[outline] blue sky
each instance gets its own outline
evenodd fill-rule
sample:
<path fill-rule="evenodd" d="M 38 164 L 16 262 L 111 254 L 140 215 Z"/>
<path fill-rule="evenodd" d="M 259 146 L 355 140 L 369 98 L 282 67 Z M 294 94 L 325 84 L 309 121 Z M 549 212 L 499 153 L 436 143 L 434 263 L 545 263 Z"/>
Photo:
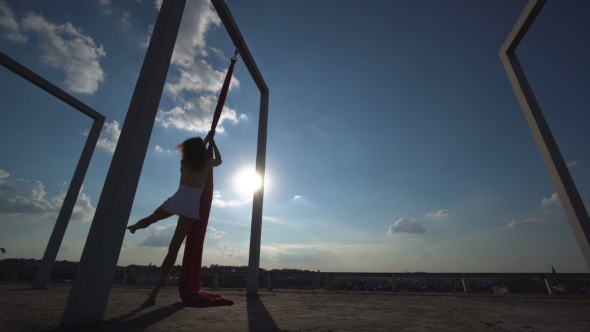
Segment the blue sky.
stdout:
<path fill-rule="evenodd" d="M 497 53 L 527 1 L 242 1 L 228 0 L 228 5 L 270 89 L 270 105 L 261 262 L 263 268 L 295 268 L 330 271 L 526 272 L 549 271 L 552 265 L 560 272 L 587 272 L 587 268 Z M 0 1 L 0 50 L 105 115 L 107 120 L 57 259 L 79 260 L 158 11 L 153 0 L 33 1 Z M 8 71 L 0 67 L 0 245 L 8 250 L 2 257 L 41 258 L 92 121 Z M 186 138 L 205 134 L 210 123 L 215 102 L 234 47 L 209 1 L 188 0 L 129 223 L 148 215 L 178 188 L 179 156 L 173 147 Z M 587 207 L 590 199 L 589 88 L 590 29 L 585 19 L 590 3 L 549 1 L 516 51 Z M 202 264 L 247 265 L 251 217 L 251 193 L 237 185 L 242 173 L 254 170 L 259 94 L 242 61 L 238 61 L 217 137 L 224 163 L 216 172 L 215 196 Z M 169 218 L 125 238 L 118 264 L 161 264 L 177 219 Z"/>

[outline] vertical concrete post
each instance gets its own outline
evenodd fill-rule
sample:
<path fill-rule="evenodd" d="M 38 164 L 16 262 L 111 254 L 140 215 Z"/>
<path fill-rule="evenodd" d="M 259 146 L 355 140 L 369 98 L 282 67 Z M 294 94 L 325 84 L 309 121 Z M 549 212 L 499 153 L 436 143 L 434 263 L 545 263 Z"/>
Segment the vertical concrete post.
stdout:
<path fill-rule="evenodd" d="M 34 281 L 32 285 L 33 289 L 45 288 L 51 277 L 51 273 L 60 247 L 81 188 L 102 128 L 104 123 L 104 116 L 103 118 L 95 119 L 88 135 L 87 139 L 71 181 L 70 182 L 68 189 L 48 243 L 45 252 Z"/>
<path fill-rule="evenodd" d="M 19 271 L 17 270 L 16 269 L 13 275 L 12 280 L 11 282 L 14 283 L 18 282 L 19 275 Z"/>
<path fill-rule="evenodd" d="M 550 295 L 554 295 L 555 293 L 553 289 L 554 284 L 553 281 L 553 280 L 550 274 L 545 274 L 542 279 L 542 280 L 547 288 L 549 296 Z"/>
<path fill-rule="evenodd" d="M 513 88 L 546 166 L 581 251 L 588 267 L 590 270 L 590 218 L 553 136 L 515 53 L 513 53 L 547 0 L 530 0 L 501 49 L 499 54 Z"/>
<path fill-rule="evenodd" d="M 395 288 L 396 288 L 394 284 L 395 280 L 395 274 L 392 273 L 390 277 L 390 280 L 392 292 L 393 292 Z"/>
<path fill-rule="evenodd" d="M 262 187 L 254 193 L 253 202 L 250 245 L 249 256 L 247 284 L 247 295 L 257 295 L 258 289 L 258 284 L 261 238 L 263 207 L 264 183 L 266 155 L 267 131 L 269 99 L 269 92 L 261 93 L 257 150 L 256 163 L 256 172 L 262 179 Z"/>
<path fill-rule="evenodd" d="M 330 274 L 328 273 L 326 273 L 326 290 L 330 290 L 331 288 Z"/>
<path fill-rule="evenodd" d="M 94 322 L 102 320 L 110 290 L 112 276 L 115 270 L 148 146 L 181 20 L 186 0 L 163 0 L 151 39 L 112 160 L 97 207 L 96 211 L 81 258 L 77 273 L 61 321 L 62 326 Z"/>
<path fill-rule="evenodd" d="M 271 272 L 267 272 L 266 279 L 266 286 L 268 290 L 272 290 L 272 276 Z"/>
<path fill-rule="evenodd" d="M 219 272 L 215 272 L 214 279 L 214 283 L 213 288 L 214 290 L 218 288 L 219 282 Z"/>
<path fill-rule="evenodd" d="M 466 274 L 462 274 L 461 280 L 463 285 L 464 291 L 466 293 L 471 293 L 471 291 L 469 285 L 469 279 L 467 279 Z"/>
<path fill-rule="evenodd" d="M 122 284 L 124 287 L 127 283 L 128 277 L 128 273 L 129 272 L 125 271 L 122 279 Z"/>

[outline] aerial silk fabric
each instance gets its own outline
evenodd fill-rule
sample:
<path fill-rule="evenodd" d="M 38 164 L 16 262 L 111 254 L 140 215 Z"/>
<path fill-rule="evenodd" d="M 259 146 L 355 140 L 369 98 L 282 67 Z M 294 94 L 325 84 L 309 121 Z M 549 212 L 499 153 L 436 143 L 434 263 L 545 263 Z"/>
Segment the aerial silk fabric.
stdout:
<path fill-rule="evenodd" d="M 174 304 L 195 307 L 205 307 L 229 305 L 235 304 L 232 300 L 224 299 L 219 295 L 200 291 L 201 269 L 203 246 L 205 237 L 212 203 L 214 187 L 213 182 L 213 167 L 209 173 L 200 200 L 200 210 L 199 215 L 200 219 L 192 225 L 187 235 L 182 267 L 179 282 L 179 291 L 182 301 Z M 235 56 L 231 61 L 224 83 L 222 87 L 214 115 L 209 135 L 212 139 L 214 135 L 214 130 L 217 126 L 225 102 L 236 60 Z M 209 159 L 213 157 L 213 148 L 210 145 L 206 152 Z"/>

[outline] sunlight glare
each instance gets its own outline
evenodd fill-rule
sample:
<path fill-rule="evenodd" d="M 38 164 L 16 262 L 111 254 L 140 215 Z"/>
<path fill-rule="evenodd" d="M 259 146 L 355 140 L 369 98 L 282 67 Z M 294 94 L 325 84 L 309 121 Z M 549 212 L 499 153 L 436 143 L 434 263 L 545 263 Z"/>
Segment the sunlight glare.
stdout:
<path fill-rule="evenodd" d="M 260 176 L 256 172 L 252 171 L 246 170 L 239 172 L 235 179 L 235 183 L 238 189 L 243 192 L 248 193 L 252 193 L 261 188 L 262 184 L 262 180 Z"/>

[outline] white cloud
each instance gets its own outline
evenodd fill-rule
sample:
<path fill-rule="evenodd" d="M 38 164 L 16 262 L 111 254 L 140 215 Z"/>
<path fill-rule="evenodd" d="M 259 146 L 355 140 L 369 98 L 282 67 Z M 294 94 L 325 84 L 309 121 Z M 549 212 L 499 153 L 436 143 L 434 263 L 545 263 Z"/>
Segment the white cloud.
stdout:
<path fill-rule="evenodd" d="M 108 5 L 110 4 L 110 0 L 99 0 L 100 5 Z"/>
<path fill-rule="evenodd" d="M 13 12 L 8 4 L 4 1 L 0 0 L 0 27 L 4 32 L 4 37 L 11 41 L 16 42 L 26 42 L 29 38 L 21 31 L 21 27 L 16 20 Z"/>
<path fill-rule="evenodd" d="M 69 221 L 87 222 L 91 221 L 93 217 L 96 209 L 92 206 L 90 197 L 82 192 L 83 186 L 81 188 L 71 216 Z M 60 195 L 56 197 L 54 197 L 51 201 L 58 210 L 62 205 L 66 195 L 68 188 L 68 183 L 64 182 L 61 186 Z"/>
<path fill-rule="evenodd" d="M 448 216 L 449 214 L 449 210 L 439 210 L 438 212 L 434 213 L 427 214 L 427 217 L 441 217 Z"/>
<path fill-rule="evenodd" d="M 523 221 L 512 221 L 507 225 L 499 228 L 502 229 L 513 229 L 518 227 L 531 226 L 542 222 L 546 220 L 543 219 L 533 217 Z"/>
<path fill-rule="evenodd" d="M 225 200 L 220 197 L 222 197 L 219 191 L 214 191 L 214 196 L 212 201 L 212 205 L 220 207 L 234 206 L 238 206 L 250 203 L 252 202 L 252 199 L 247 199 L 243 200 L 233 199 Z"/>
<path fill-rule="evenodd" d="M 182 104 L 167 111 L 161 109 L 156 120 L 166 128 L 175 128 L 204 133 L 209 131 L 217 100 L 216 94 L 221 88 L 228 69 L 217 70 L 207 61 L 208 55 L 207 50 L 211 50 L 220 57 L 224 57 L 221 51 L 207 46 L 205 36 L 208 31 L 220 25 L 221 22 L 209 0 L 196 0 L 187 2 L 172 57 L 171 63 L 178 71 L 178 75 L 173 75 L 164 88 Z M 236 124 L 240 121 L 248 119 L 246 114 L 238 114 L 235 110 L 225 106 L 216 131 L 222 133 L 226 130 L 223 126 L 224 120 Z M 230 89 L 239 87 L 240 83 L 236 77 L 231 78 Z M 150 36 L 145 36 L 142 41 L 142 45 L 148 46 Z M 161 5 L 161 1 L 155 1 L 157 9 Z M 184 94 L 192 94 L 188 99 Z M 202 94 L 196 98 L 194 94 Z"/>
<path fill-rule="evenodd" d="M 107 56 L 102 46 L 98 47 L 90 37 L 83 34 L 81 29 L 75 27 L 70 23 L 66 23 L 62 25 L 57 25 L 47 21 L 43 16 L 31 12 L 26 14 L 22 21 L 22 26 L 24 31 L 36 33 L 38 38 L 38 45 L 43 51 L 41 58 L 44 63 L 54 68 L 59 69 L 64 71 L 66 76 L 64 83 L 67 89 L 74 92 L 90 94 L 94 93 L 98 88 L 99 83 L 104 82 L 105 74 L 99 63 L 99 58 Z"/>
<path fill-rule="evenodd" d="M 303 196 L 299 195 L 295 195 L 297 196 L 294 196 L 293 200 L 299 200 L 303 199 Z"/>
<path fill-rule="evenodd" d="M 175 78 L 173 83 L 168 82 L 165 87 L 167 91 L 178 97 L 183 91 L 194 92 L 202 92 L 215 93 L 220 91 L 226 76 L 227 70 L 219 71 L 212 68 L 212 66 L 203 59 L 199 59 L 179 69 L 180 73 L 180 77 Z M 230 81 L 230 90 L 235 87 L 239 87 L 240 83 L 233 75 Z"/>
<path fill-rule="evenodd" d="M 145 35 L 141 37 L 141 41 L 140 42 L 142 47 L 147 48 L 149 45 L 151 38 L 152 32 L 153 34 L 154 25 L 149 25 L 148 28 L 148 35 Z"/>
<path fill-rule="evenodd" d="M 156 226 L 147 228 L 149 234 L 145 237 L 142 240 L 139 244 L 140 246 L 161 247 L 167 247 L 169 246 L 175 230 L 176 224 L 165 226 L 154 225 Z"/>
<path fill-rule="evenodd" d="M 162 148 L 158 145 L 156 145 L 154 149 L 156 151 L 154 152 L 161 153 L 169 153 L 172 151 L 169 149 L 164 149 Z"/>
<path fill-rule="evenodd" d="M 188 67 L 194 61 L 197 56 L 203 57 L 207 56 L 206 50 L 205 34 L 214 26 L 218 26 L 222 23 L 209 0 L 194 0 L 192 1 L 187 1 L 172 57 L 172 63 L 184 67 Z"/>
<path fill-rule="evenodd" d="M 224 231 L 217 231 L 215 228 L 211 227 L 207 227 L 207 232 L 211 238 L 216 240 L 222 238 L 225 233 L 226 235 L 226 232 Z"/>
<path fill-rule="evenodd" d="M 120 22 L 122 29 L 125 30 L 131 25 L 131 16 L 128 12 L 124 12 L 119 22 Z"/>
<path fill-rule="evenodd" d="M 388 234 L 402 233 L 413 234 L 420 234 L 426 232 L 425 228 L 423 226 L 420 222 L 415 219 L 409 219 L 404 217 L 396 221 L 395 224 L 389 227 Z"/>
<path fill-rule="evenodd" d="M 556 192 L 551 195 L 551 197 L 547 198 L 546 197 L 542 198 L 541 206 L 561 205 L 559 198 Z"/>
<path fill-rule="evenodd" d="M 575 167 L 581 164 L 582 162 L 583 161 L 575 160 L 569 163 L 567 163 L 567 167 Z"/>
<path fill-rule="evenodd" d="M 160 110 L 158 115 L 156 121 L 166 128 L 172 126 L 178 129 L 205 133 L 210 130 L 217 99 L 216 96 L 208 95 L 199 97 L 185 103 L 184 107 L 176 107 L 169 111 Z M 224 105 L 223 110 L 216 129 L 217 133 L 224 133 L 225 129 L 222 125 L 226 120 L 236 124 L 241 120 L 247 119 L 244 114 L 238 117 L 236 111 Z"/>
<path fill-rule="evenodd" d="M 113 120 L 112 123 L 105 122 L 104 126 L 105 130 L 101 134 L 97 143 L 97 146 L 106 150 L 113 154 L 119 139 L 121 131 L 119 128 L 119 123 L 115 120 Z"/>
<path fill-rule="evenodd" d="M 68 187 L 65 181 L 61 186 L 60 194 L 48 200 L 44 190 L 45 186 L 39 180 L 27 180 L 18 178 L 13 180 L 8 179 L 10 174 L 0 169 L 0 214 L 9 215 L 19 215 L 40 218 L 52 215 L 57 215 L 63 203 Z M 70 221 L 87 222 L 91 220 L 94 214 L 95 210 L 91 203 L 90 197 L 80 190 Z"/>

